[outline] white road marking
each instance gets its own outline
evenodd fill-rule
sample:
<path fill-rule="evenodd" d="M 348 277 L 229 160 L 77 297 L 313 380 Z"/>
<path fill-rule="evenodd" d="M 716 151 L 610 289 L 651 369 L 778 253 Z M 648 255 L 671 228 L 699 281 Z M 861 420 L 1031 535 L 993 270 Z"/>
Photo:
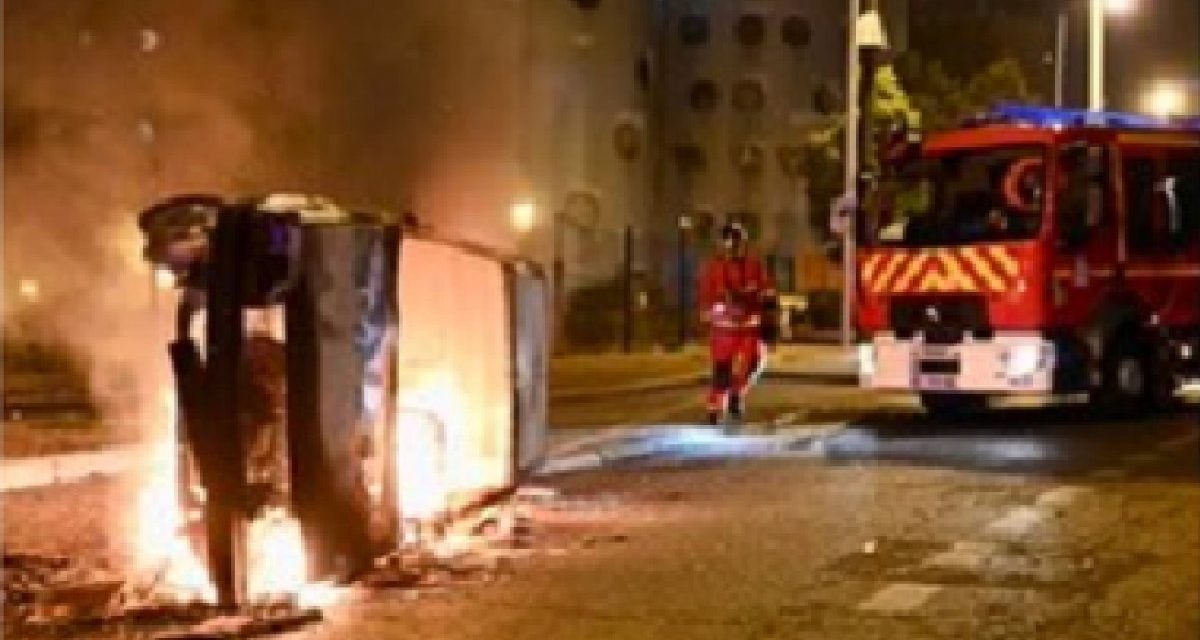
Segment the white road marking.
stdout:
<path fill-rule="evenodd" d="M 882 588 L 857 606 L 858 610 L 877 613 L 893 614 L 909 612 L 924 605 L 928 600 L 942 589 L 941 585 L 913 583 L 892 583 Z"/>
<path fill-rule="evenodd" d="M 1003 516 L 990 523 L 986 528 L 989 533 L 1011 536 L 1021 536 L 1026 534 L 1035 526 L 1044 520 L 1047 514 L 1043 509 L 1029 506 L 1019 506 L 1013 508 Z"/>

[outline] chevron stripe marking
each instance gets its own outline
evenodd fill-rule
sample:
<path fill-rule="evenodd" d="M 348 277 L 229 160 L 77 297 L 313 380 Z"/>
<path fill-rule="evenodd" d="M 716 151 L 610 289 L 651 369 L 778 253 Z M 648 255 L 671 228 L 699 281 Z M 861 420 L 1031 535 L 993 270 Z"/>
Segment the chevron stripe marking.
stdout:
<path fill-rule="evenodd" d="M 896 271 L 900 269 L 907 260 L 910 255 L 902 252 L 896 252 L 891 258 L 882 268 L 872 287 L 872 291 L 877 294 L 887 292 L 892 279 L 895 275 Z"/>
<path fill-rule="evenodd" d="M 891 289 L 893 293 L 902 293 L 908 291 L 913 281 L 926 265 L 930 256 L 928 252 L 923 251 L 912 255 L 910 260 L 902 274 L 895 280 Z"/>
<path fill-rule="evenodd" d="M 863 282 L 868 284 L 873 283 L 873 279 L 880 264 L 886 256 L 883 254 L 874 254 L 865 261 L 862 268 L 861 277 Z"/>
<path fill-rule="evenodd" d="M 1018 262 L 1010 255 L 1007 249 L 997 246 L 987 248 L 988 256 L 997 264 L 998 264 L 1007 277 L 1014 278 L 1019 274 L 1020 270 Z"/>
<path fill-rule="evenodd" d="M 976 247 L 967 247 L 961 250 L 961 255 L 970 266 L 977 278 L 979 278 L 992 293 L 999 293 L 1005 291 L 1006 287 L 1004 280 L 997 275 L 990 264 L 981 256 L 980 256 Z"/>

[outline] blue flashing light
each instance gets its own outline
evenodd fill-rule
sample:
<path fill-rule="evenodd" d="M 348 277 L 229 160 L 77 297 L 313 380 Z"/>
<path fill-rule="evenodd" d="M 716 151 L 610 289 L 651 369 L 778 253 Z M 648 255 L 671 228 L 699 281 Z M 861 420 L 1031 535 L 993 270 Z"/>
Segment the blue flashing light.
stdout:
<path fill-rule="evenodd" d="M 1001 122 L 1023 124 L 1038 127 L 1066 128 L 1071 127 L 1102 127 L 1120 129 L 1143 129 L 1200 131 L 1200 118 L 1159 118 L 1146 115 L 1116 112 L 1095 112 L 1086 110 L 1022 105 L 1009 103 L 998 105 L 983 117 L 984 122 Z"/>

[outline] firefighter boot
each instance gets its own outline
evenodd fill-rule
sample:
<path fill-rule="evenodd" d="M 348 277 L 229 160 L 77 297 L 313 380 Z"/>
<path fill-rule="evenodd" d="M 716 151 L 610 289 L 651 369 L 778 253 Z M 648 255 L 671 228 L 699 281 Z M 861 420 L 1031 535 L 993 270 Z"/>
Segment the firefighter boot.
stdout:
<path fill-rule="evenodd" d="M 729 418 L 732 422 L 741 422 L 743 415 L 743 409 L 741 395 L 735 392 L 731 392 L 729 396 L 727 413 Z"/>

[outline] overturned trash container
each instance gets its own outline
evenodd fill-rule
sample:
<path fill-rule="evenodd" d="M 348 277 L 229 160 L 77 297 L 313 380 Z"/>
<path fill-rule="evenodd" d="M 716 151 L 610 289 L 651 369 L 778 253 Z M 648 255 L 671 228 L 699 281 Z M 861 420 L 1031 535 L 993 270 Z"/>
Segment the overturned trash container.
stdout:
<path fill-rule="evenodd" d="M 153 205 L 140 216 L 149 261 L 173 271 L 180 289 L 176 338 L 169 348 L 176 381 L 181 459 L 179 495 L 187 513 L 203 514 L 192 541 L 205 558 L 221 605 L 231 606 L 289 595 L 309 580 L 355 576 L 378 555 L 433 534 L 443 523 L 505 494 L 540 460 L 545 444 L 548 291 L 542 272 L 535 265 L 477 247 L 409 232 L 382 217 L 347 211 L 320 197 L 287 194 L 233 201 L 213 196 L 178 196 Z M 290 555 L 280 549 L 289 545 L 301 546 Z"/>

